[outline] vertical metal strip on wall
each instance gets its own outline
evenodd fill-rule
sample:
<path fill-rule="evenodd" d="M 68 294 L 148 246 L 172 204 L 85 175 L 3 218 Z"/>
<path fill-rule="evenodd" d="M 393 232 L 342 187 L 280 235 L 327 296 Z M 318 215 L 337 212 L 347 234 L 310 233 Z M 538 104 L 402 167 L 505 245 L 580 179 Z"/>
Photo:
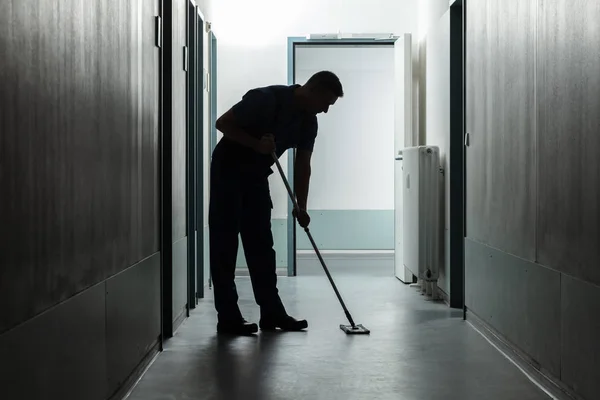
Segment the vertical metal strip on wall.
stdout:
<path fill-rule="evenodd" d="M 195 285 L 196 291 L 194 295 L 197 298 L 203 298 L 205 281 L 204 270 L 204 243 L 206 239 L 204 233 L 204 165 L 206 155 L 204 149 L 204 129 L 205 125 L 204 112 L 204 18 L 198 6 L 195 15 L 197 30 L 196 39 L 197 43 L 196 48 L 197 57 L 195 74 L 196 78 L 197 97 L 196 112 L 197 123 L 196 124 L 195 134 L 196 140 L 195 153 L 197 157 L 196 162 L 196 178 L 194 183 L 196 187 L 196 235 L 195 239 L 196 247 L 196 280 Z"/>
<path fill-rule="evenodd" d="M 196 252 L 196 233 L 197 229 L 196 218 L 196 196 L 197 198 L 196 173 L 197 156 L 196 149 L 196 129 L 197 119 L 196 104 L 198 99 L 196 74 L 198 54 L 197 53 L 197 30 L 196 7 L 188 2 L 187 7 L 187 46 L 189 50 L 187 70 L 187 108 L 187 130 L 186 134 L 187 140 L 187 165 L 186 169 L 187 181 L 186 189 L 187 193 L 187 227 L 188 249 L 188 298 L 188 315 L 190 310 L 196 307 L 196 267 L 197 263 Z"/>
<path fill-rule="evenodd" d="M 463 42 L 464 38 L 463 31 L 463 12 L 462 1 L 455 1 L 450 8 L 450 142 L 449 173 L 446 178 L 450 180 L 450 222 L 449 241 L 450 247 L 449 251 L 450 283 L 449 303 L 452 308 L 463 308 L 464 304 L 464 197 L 464 155 L 465 151 L 464 136 L 464 117 Z"/>
<path fill-rule="evenodd" d="M 173 332 L 172 321 L 173 317 L 172 304 L 173 290 L 172 231 L 172 89 L 171 85 L 173 64 L 172 51 L 172 0 L 163 0 L 162 7 L 163 35 L 163 45 L 161 51 L 161 97 L 162 101 L 161 108 L 161 141 L 160 145 L 161 197 L 161 246 L 162 321 L 162 332 L 163 340 L 172 336 Z"/>
<path fill-rule="evenodd" d="M 209 33 L 210 65 L 210 80 L 209 84 L 210 102 L 210 134 L 209 157 L 217 144 L 217 131 L 216 127 L 217 113 L 217 38 L 211 30 Z"/>
<path fill-rule="evenodd" d="M 287 247 L 288 251 L 287 260 L 287 270 L 288 276 L 296 276 L 296 243 L 295 220 L 293 216 L 293 202 L 288 198 L 287 239 Z M 295 44 L 299 42 L 304 42 L 307 38 L 299 37 L 288 37 L 287 67 L 288 85 L 291 85 L 295 83 Z M 293 149 L 288 150 L 288 167 L 287 176 L 289 184 L 293 188 L 295 187 L 294 178 L 294 171 L 295 153 Z"/>

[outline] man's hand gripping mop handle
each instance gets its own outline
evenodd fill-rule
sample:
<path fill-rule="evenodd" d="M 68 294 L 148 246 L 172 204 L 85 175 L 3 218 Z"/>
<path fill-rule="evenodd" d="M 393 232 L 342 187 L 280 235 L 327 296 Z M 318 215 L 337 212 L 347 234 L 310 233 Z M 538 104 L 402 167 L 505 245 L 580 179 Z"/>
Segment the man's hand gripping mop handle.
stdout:
<path fill-rule="evenodd" d="M 332 277 L 329 272 L 323 259 L 311 234 L 308 227 L 305 227 L 304 229 L 315 251 L 326 274 L 343 308 L 347 318 L 353 328 L 356 326 L 334 282 Z M 299 208 L 296 198 L 284 173 L 281 166 L 277 156 L 273 151 L 272 156 L 286 188 L 291 201 L 292 201 L 294 209 L 298 212 Z"/>

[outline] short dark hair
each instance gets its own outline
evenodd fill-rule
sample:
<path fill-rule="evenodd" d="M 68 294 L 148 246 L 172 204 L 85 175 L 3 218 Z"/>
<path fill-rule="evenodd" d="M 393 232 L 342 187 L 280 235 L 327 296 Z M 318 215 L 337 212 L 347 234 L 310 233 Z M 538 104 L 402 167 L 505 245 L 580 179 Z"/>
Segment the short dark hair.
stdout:
<path fill-rule="evenodd" d="M 340 97 L 344 96 L 343 88 L 341 83 L 339 79 L 333 72 L 327 71 L 320 71 L 311 76 L 306 83 L 306 85 L 323 89 L 331 91 L 335 96 Z"/>

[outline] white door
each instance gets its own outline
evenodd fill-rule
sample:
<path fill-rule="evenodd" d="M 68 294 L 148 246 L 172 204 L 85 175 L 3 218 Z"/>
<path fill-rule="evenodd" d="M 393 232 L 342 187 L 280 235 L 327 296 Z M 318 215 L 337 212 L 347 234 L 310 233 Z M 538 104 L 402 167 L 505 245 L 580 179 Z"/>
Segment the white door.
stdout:
<path fill-rule="evenodd" d="M 413 126 L 412 121 L 413 110 L 412 97 L 412 45 L 411 34 L 404 34 L 395 41 L 395 128 L 395 136 L 394 155 L 396 160 L 394 169 L 395 203 L 395 276 L 405 283 L 412 283 L 413 275 L 403 264 L 403 191 L 402 149 L 412 145 Z"/>

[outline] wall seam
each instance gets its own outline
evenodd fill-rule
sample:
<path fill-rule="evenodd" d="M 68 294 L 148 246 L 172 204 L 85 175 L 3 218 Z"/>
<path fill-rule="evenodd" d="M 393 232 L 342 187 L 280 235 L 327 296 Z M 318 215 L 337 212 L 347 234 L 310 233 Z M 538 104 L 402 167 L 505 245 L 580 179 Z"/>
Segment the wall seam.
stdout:
<path fill-rule="evenodd" d="M 137 150 L 138 154 L 138 160 L 137 167 L 140 178 L 138 182 L 137 203 L 138 207 L 137 214 L 137 231 L 142 237 L 143 231 L 143 218 L 142 195 L 144 186 L 142 177 L 143 175 L 143 152 L 144 100 L 143 102 L 144 91 L 143 76 L 144 72 L 143 68 L 144 56 L 143 52 L 145 43 L 144 39 L 143 2 L 139 0 L 137 4 L 137 22 L 138 26 L 137 33 L 137 45 L 138 51 L 137 55 L 138 59 L 137 78 L 138 92 L 137 117 L 138 129 L 137 136 L 138 146 Z M 138 245 L 138 249 L 141 253 L 144 246 L 141 239 Z"/>
<path fill-rule="evenodd" d="M 45 309 L 23 321 L 3 331 L 0 331 L 0 336 L 7 334 L 12 331 L 30 322 L 35 319 L 40 317 L 45 314 L 66 303 L 92 289 L 105 284 L 108 278 L 102 281 L 85 288 L 71 296 Z"/>
<path fill-rule="evenodd" d="M 563 342 L 564 334 L 564 327 L 562 315 L 563 313 L 563 276 L 562 272 L 559 276 L 559 337 L 559 346 L 558 369 L 558 377 L 561 381 L 563 380 L 562 373 L 562 355 L 564 352 L 564 340 Z"/>
<path fill-rule="evenodd" d="M 8 333 L 28 323 L 34 319 L 40 317 L 44 314 L 50 312 L 56 308 L 74 299 L 74 298 L 82 295 L 88 291 L 93 289 L 99 286 L 106 285 L 108 281 L 119 275 L 124 273 L 132 268 L 139 266 L 143 262 L 161 253 L 160 252 L 156 252 L 151 255 L 129 266 L 115 274 L 107 277 L 101 281 L 87 287 L 74 294 L 67 298 L 56 303 L 25 320 L 3 331 L 0 331 L 0 336 Z M 105 291 L 106 293 L 106 286 Z"/>
<path fill-rule="evenodd" d="M 518 259 L 535 265 L 559 274 L 564 277 L 576 280 L 581 283 L 585 283 L 586 284 L 594 287 L 600 289 L 600 282 L 595 282 L 587 280 L 584 278 L 568 273 L 538 262 L 533 260 L 528 259 L 494 246 L 471 237 L 467 237 L 464 241 L 469 241 L 475 244 L 481 245 L 493 250 L 506 254 L 510 256 Z"/>
<path fill-rule="evenodd" d="M 105 355 L 104 359 L 105 369 L 105 385 L 106 395 L 109 395 L 109 388 L 110 384 L 109 369 L 109 343 L 108 336 L 109 338 L 108 329 L 109 329 L 108 324 L 108 286 L 107 284 L 108 280 L 103 281 L 104 291 L 104 335 Z"/>
<path fill-rule="evenodd" d="M 538 83 L 538 77 L 539 33 L 539 10 L 543 0 L 536 0 L 534 3 L 535 8 L 534 17 L 534 68 L 533 72 L 534 76 L 533 84 L 534 88 L 534 158 L 535 198 L 535 206 L 534 243 L 534 258 L 537 263 L 539 259 L 539 224 L 540 218 L 539 189 L 539 133 L 538 129 L 539 125 Z"/>

